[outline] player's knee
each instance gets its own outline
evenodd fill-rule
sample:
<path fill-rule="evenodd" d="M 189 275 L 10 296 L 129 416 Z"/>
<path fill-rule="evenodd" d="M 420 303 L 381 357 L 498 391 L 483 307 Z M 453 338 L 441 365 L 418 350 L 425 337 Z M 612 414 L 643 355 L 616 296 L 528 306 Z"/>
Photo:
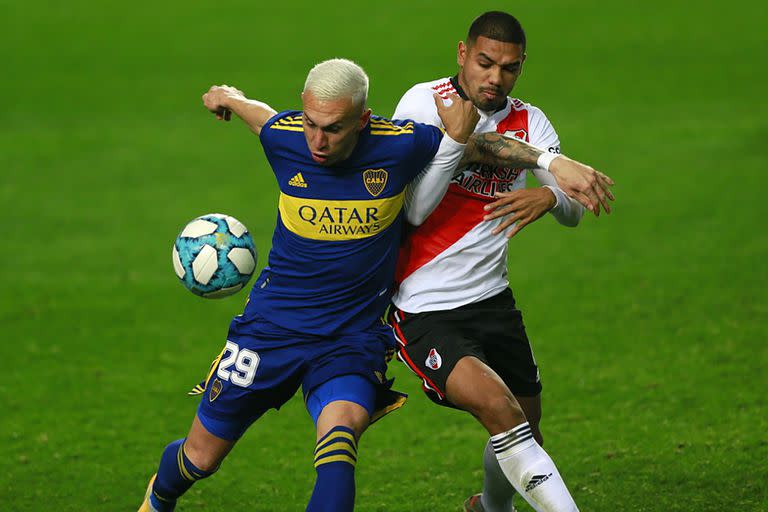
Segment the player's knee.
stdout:
<path fill-rule="evenodd" d="M 366 429 L 370 421 L 370 416 L 366 409 L 355 403 L 343 401 L 337 401 L 329 404 L 324 408 L 318 420 L 317 427 L 318 438 L 323 436 L 332 429 L 337 426 L 350 428 L 358 438 Z"/>
<path fill-rule="evenodd" d="M 188 441 L 184 444 L 183 453 L 186 460 L 195 468 L 199 470 L 202 479 L 209 476 L 215 472 L 219 468 L 222 458 L 219 454 L 211 450 L 205 445 Z"/>
<path fill-rule="evenodd" d="M 495 430 L 507 430 L 526 421 L 525 415 L 514 397 L 503 394 L 501 395 L 485 397 L 478 405 L 478 409 L 473 412 L 487 428 Z"/>
<path fill-rule="evenodd" d="M 543 447 L 544 441 L 542 433 L 539 427 L 538 422 L 530 422 L 529 420 L 529 425 L 534 438 L 539 445 Z"/>

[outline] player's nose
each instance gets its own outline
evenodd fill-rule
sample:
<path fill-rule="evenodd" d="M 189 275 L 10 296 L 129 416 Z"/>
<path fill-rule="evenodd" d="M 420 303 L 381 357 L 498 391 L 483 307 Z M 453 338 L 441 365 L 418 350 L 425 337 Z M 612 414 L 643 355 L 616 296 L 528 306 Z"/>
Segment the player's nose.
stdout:
<path fill-rule="evenodd" d="M 318 130 L 315 135 L 315 145 L 316 149 L 320 150 L 325 149 L 328 143 L 328 137 L 324 134 L 322 130 Z"/>
<path fill-rule="evenodd" d="M 492 67 L 489 72 L 488 77 L 488 81 L 490 85 L 497 86 L 501 84 L 501 70 L 497 68 Z"/>

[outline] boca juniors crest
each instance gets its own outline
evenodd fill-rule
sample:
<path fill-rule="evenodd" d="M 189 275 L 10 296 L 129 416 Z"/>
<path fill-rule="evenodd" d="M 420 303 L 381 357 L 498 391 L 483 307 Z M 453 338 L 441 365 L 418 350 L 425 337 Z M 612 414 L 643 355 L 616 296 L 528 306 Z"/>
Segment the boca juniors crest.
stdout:
<path fill-rule="evenodd" d="M 374 197 L 380 195 L 384 189 L 388 178 L 388 172 L 383 169 L 368 169 L 363 172 L 363 178 L 364 184 L 368 192 Z"/>
<path fill-rule="evenodd" d="M 209 395 L 209 401 L 212 402 L 219 396 L 222 390 L 223 386 L 221 381 L 217 378 L 213 381 Z"/>

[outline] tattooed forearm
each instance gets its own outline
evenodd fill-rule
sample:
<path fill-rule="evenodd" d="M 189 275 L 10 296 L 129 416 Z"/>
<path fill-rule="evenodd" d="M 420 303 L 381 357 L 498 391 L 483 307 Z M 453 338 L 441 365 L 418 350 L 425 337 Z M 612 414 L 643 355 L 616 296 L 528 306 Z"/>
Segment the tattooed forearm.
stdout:
<path fill-rule="evenodd" d="M 537 168 L 537 158 L 543 153 L 539 149 L 523 141 L 506 137 L 498 133 L 491 132 L 479 134 L 473 134 L 468 141 L 464 156 L 459 164 L 460 168 L 472 163 L 479 163 L 512 168 Z"/>

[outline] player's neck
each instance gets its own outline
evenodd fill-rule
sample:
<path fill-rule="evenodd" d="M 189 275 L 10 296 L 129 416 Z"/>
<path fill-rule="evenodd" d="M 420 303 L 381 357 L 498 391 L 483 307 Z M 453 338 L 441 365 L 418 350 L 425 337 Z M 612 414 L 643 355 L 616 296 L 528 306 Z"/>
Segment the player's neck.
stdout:
<path fill-rule="evenodd" d="M 455 76 L 451 78 L 451 82 L 454 88 L 462 99 L 469 99 L 466 93 L 467 89 L 466 83 L 463 77 L 463 74 L 460 70 Z"/>

